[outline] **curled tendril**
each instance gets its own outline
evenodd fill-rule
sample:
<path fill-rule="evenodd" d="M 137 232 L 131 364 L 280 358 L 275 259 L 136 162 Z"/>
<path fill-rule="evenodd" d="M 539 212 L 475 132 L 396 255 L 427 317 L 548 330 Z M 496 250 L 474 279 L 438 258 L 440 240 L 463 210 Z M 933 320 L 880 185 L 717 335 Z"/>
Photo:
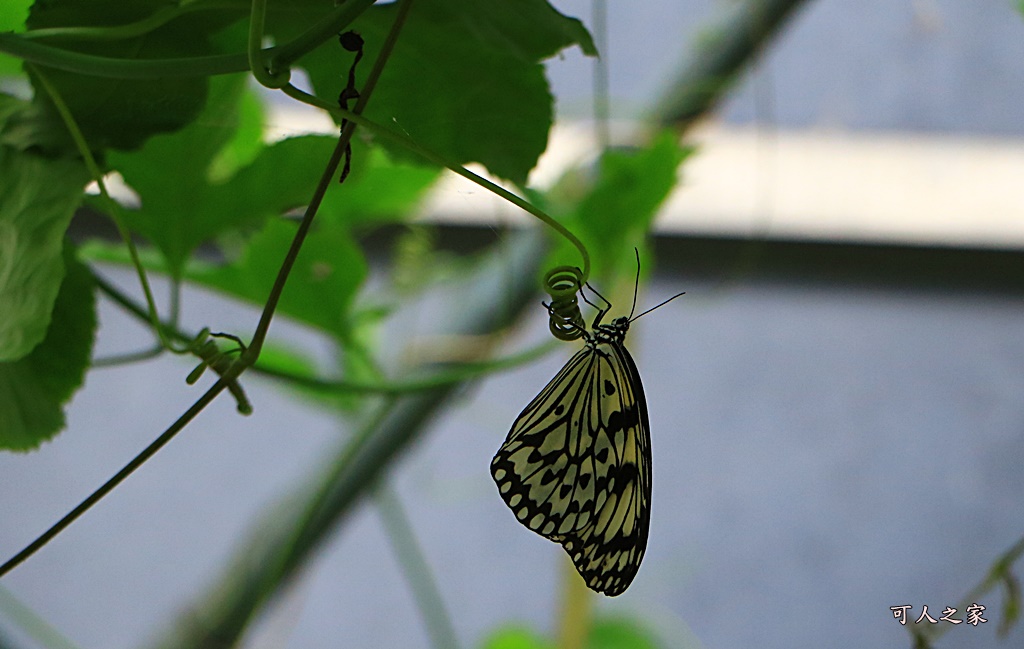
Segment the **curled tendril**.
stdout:
<path fill-rule="evenodd" d="M 547 272 L 544 278 L 544 288 L 551 298 L 551 303 L 542 303 L 549 311 L 549 329 L 557 339 L 567 341 L 575 340 L 581 337 L 585 330 L 585 322 L 579 307 L 577 296 L 583 285 L 583 273 L 578 267 L 558 266 Z"/>
<path fill-rule="evenodd" d="M 245 352 L 246 346 L 238 337 L 231 334 L 216 332 L 211 333 L 208 328 L 204 328 L 190 344 L 188 351 L 199 358 L 200 362 L 190 373 L 186 379 L 186 383 L 193 386 L 209 366 L 219 375 L 223 375 L 235 361 L 231 356 L 236 354 L 240 355 Z M 236 399 L 238 412 L 247 415 L 252 413 L 253 408 L 242 388 L 236 381 L 232 381 L 227 384 L 228 389 Z M 221 351 L 212 338 L 223 338 L 236 343 L 237 347 Z"/>

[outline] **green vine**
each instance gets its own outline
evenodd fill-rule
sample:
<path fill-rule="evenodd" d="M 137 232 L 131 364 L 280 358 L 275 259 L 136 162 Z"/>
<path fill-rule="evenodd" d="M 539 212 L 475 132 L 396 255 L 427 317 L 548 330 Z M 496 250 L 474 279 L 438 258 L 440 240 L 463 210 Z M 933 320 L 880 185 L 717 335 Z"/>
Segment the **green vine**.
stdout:
<path fill-rule="evenodd" d="M 93 179 L 97 183 L 102 201 L 128 251 L 132 265 L 135 270 L 145 297 L 149 323 L 158 338 L 157 350 L 149 350 L 133 355 L 135 359 L 152 357 L 164 350 L 177 354 L 192 354 L 200 358 L 199 374 L 208 366 L 213 366 L 216 372 L 222 376 L 228 367 L 214 342 L 208 339 L 209 330 L 205 330 L 182 346 L 176 346 L 168 336 L 160 319 L 147 274 L 139 256 L 138 250 L 125 222 L 121 206 L 109 195 L 103 174 L 66 102 L 44 73 L 36 66 L 28 64 L 29 69 L 46 91 L 61 117 L 73 140 L 77 150 Z M 242 388 L 234 379 L 226 385 L 236 400 L 239 412 L 249 415 L 253 409 Z M 173 293 L 172 323 L 177 322 L 177 287 Z"/>
<path fill-rule="evenodd" d="M 342 132 L 311 199 L 290 247 L 282 263 L 250 343 L 231 363 L 218 363 L 219 378 L 209 389 L 154 441 L 89 496 L 17 554 L 0 566 L 0 577 L 13 570 L 65 529 L 109 493 L 171 440 L 226 388 L 238 387 L 236 381 L 245 370 L 254 365 L 259 356 L 285 284 L 323 198 L 339 166 L 343 154 L 355 130 L 356 124 L 351 122 Z M 355 109 L 356 114 L 364 109 L 407 16 L 413 0 L 402 0 L 386 44 L 381 51 Z M 239 400 L 239 411 L 247 409 L 247 400 Z M 210 360 L 220 360 L 211 353 Z M 155 327 L 160 331 L 160 324 L 158 319 Z"/>

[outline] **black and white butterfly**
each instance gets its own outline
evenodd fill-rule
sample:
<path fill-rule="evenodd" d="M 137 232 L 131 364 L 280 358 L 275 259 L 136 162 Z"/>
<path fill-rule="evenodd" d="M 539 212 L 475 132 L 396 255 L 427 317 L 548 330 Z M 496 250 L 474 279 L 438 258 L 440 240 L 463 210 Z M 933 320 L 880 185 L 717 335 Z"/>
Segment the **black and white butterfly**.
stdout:
<path fill-rule="evenodd" d="M 622 594 L 635 578 L 646 549 L 650 522 L 652 471 L 648 410 L 639 372 L 623 341 L 631 323 L 653 308 L 635 317 L 617 317 L 609 324 L 600 323 L 612 305 L 602 298 L 608 306 L 599 310 L 590 331 L 581 330 L 585 344 L 520 414 L 491 463 L 491 473 L 502 498 L 524 526 L 562 545 L 590 589 L 612 596 Z"/>

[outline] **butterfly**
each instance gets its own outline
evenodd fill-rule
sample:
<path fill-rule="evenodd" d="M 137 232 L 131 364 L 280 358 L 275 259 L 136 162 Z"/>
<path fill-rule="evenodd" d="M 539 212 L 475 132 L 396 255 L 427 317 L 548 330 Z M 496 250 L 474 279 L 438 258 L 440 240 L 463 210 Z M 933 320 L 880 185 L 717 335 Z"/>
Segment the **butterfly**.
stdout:
<path fill-rule="evenodd" d="M 505 503 L 525 527 L 562 545 L 590 589 L 612 597 L 623 593 L 634 580 L 646 550 L 650 523 L 652 467 L 648 409 L 639 372 L 623 341 L 631 322 L 683 294 L 675 296 L 634 318 L 635 301 L 629 317 L 617 317 L 609 324 L 600 323 L 612 305 L 595 291 L 608 306 L 599 308 L 590 330 L 580 329 L 585 344 L 517 417 L 506 439 L 491 462 L 491 474 Z"/>

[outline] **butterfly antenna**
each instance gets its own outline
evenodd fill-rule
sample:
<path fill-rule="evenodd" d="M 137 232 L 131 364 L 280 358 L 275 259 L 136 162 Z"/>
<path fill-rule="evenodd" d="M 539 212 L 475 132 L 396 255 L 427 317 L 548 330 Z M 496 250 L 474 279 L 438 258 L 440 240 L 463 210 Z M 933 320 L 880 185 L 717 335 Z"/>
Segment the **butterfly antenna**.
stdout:
<path fill-rule="evenodd" d="M 633 314 L 635 310 L 637 297 L 639 279 L 640 271 L 640 260 L 639 255 L 638 248 L 634 247 L 636 257 L 637 265 L 637 270 L 634 291 L 633 301 L 630 313 L 628 320 L 631 321 L 633 320 Z"/>
<path fill-rule="evenodd" d="M 630 322 L 632 322 L 662 306 L 683 295 L 685 295 L 684 291 L 665 300 L 659 304 L 655 306 L 650 308 L 638 315 L 630 318 Z"/>

